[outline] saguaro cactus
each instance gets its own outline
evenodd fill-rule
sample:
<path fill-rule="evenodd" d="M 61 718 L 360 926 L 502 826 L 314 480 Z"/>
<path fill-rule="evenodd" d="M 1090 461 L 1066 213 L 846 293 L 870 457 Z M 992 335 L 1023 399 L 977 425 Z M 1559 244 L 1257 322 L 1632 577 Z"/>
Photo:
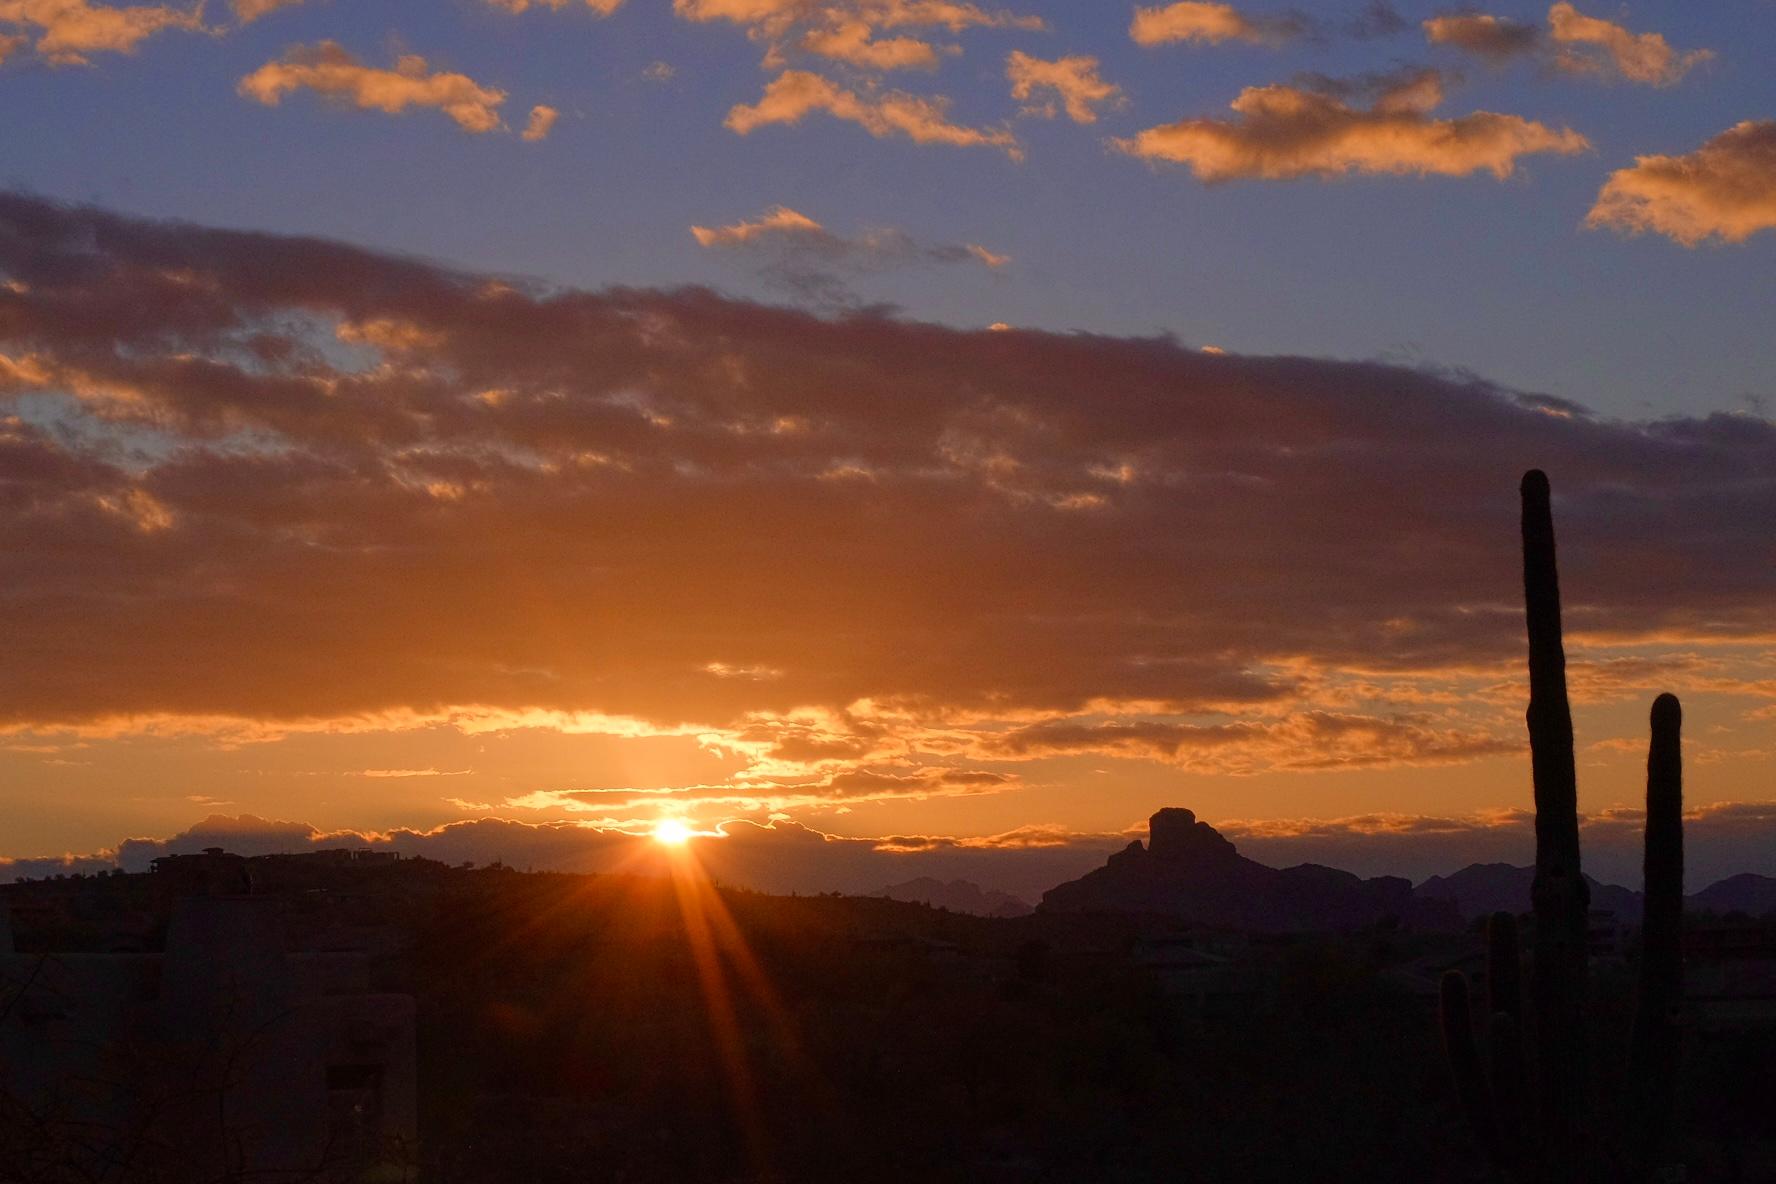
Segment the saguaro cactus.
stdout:
<path fill-rule="evenodd" d="M 1451 970 L 1442 983 L 1442 1023 L 1456 1085 L 1478 1139 L 1494 1162 L 1512 1174 L 1551 1182 L 1622 1177 L 1623 1169 L 1648 1177 L 1659 1170 L 1666 1156 L 1678 1065 L 1682 977 L 1681 708 L 1675 696 L 1663 694 L 1653 703 L 1649 757 L 1642 963 L 1629 1073 L 1631 1147 L 1625 1155 L 1594 1145 L 1592 1103 L 1587 1088 L 1587 943 L 1589 892 L 1581 873 L 1572 723 L 1567 693 L 1549 483 L 1543 473 L 1530 471 L 1521 486 L 1525 602 L 1529 640 L 1530 705 L 1527 713 L 1536 811 L 1536 871 L 1532 892 L 1535 926 L 1532 979 L 1533 1027 L 1527 1031 L 1520 1000 L 1519 948 L 1515 918 L 1502 912 L 1491 919 L 1488 932 L 1489 1073 L 1483 1077 L 1465 975 Z M 1536 1078 L 1533 1113 L 1525 1101 L 1530 1073 Z"/>
<path fill-rule="evenodd" d="M 1535 807 L 1536 868 L 1531 895 L 1535 914 L 1533 995 L 1539 1045 L 1539 1087 L 1544 1136 L 1551 1159 L 1567 1156 L 1581 1137 L 1586 1071 L 1585 997 L 1589 893 L 1581 872 L 1573 730 L 1567 692 L 1550 484 L 1541 470 L 1531 470 L 1521 482 L 1523 572 L 1529 651 L 1530 702 L 1527 713 Z"/>
<path fill-rule="evenodd" d="M 1681 707 L 1675 695 L 1663 694 L 1653 703 L 1647 777 L 1647 811 L 1644 857 L 1643 939 L 1630 1065 L 1637 1106 L 1634 1127 L 1643 1142 L 1642 1156 L 1649 1161 L 1663 1157 L 1672 1107 L 1679 1049 L 1679 1023 L 1683 994 L 1681 945 L 1683 856 L 1682 821 Z"/>

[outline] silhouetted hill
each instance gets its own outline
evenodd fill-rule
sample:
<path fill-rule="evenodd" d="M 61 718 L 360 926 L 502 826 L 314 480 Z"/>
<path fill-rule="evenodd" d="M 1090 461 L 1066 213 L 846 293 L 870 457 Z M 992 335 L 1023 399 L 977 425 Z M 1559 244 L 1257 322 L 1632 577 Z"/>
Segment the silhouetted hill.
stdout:
<path fill-rule="evenodd" d="M 1136 841 L 1110 857 L 1105 866 L 1045 893 L 1042 904 L 1044 912 L 1146 912 L 1181 917 L 1197 923 L 1266 932 L 1338 931 L 1364 926 L 1391 917 L 1422 928 L 1455 928 L 1460 920 L 1449 902 L 1416 897 L 1409 881 L 1395 876 L 1364 880 L 1348 872 L 1309 863 L 1279 870 L 1239 855 L 1233 843 L 1185 808 L 1166 808 L 1151 816 L 1149 844 Z"/>
<path fill-rule="evenodd" d="M 1520 914 L 1530 911 L 1534 867 L 1518 867 L 1503 863 L 1471 864 L 1447 876 L 1434 876 L 1419 885 L 1415 893 L 1421 900 L 1451 903 L 1462 917 L 1469 919 L 1501 911 Z M 1641 894 L 1628 888 L 1602 883 L 1587 875 L 1585 879 L 1591 888 L 1591 909 L 1611 911 L 1620 919 L 1631 922 L 1639 920 L 1642 910 Z"/>
<path fill-rule="evenodd" d="M 1002 891 L 982 889 L 978 884 L 964 880 L 942 881 L 932 877 L 919 877 L 899 884 L 887 886 L 867 895 L 906 902 L 920 903 L 957 912 L 993 917 L 1015 917 L 1027 915 L 1035 910 L 1025 901 Z"/>
<path fill-rule="evenodd" d="M 1754 916 L 1761 916 L 1776 912 L 1776 878 L 1750 873 L 1742 873 L 1717 882 L 1690 897 L 1688 901 L 1690 909 L 1722 913 L 1738 911 Z"/>

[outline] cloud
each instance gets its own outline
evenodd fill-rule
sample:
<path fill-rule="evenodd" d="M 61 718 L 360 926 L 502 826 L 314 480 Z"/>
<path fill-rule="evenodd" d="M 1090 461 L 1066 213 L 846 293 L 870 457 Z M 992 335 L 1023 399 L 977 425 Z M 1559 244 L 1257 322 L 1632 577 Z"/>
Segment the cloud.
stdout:
<path fill-rule="evenodd" d="M 927 245 L 894 228 L 868 228 L 853 238 L 835 234 L 811 218 L 785 206 L 774 206 L 756 218 L 718 227 L 693 226 L 690 233 L 703 248 L 740 251 L 762 262 L 760 273 L 768 284 L 820 302 L 838 304 L 856 303 L 844 282 L 844 275 L 859 275 L 914 264 L 977 263 L 994 271 L 1011 263 L 1010 257 L 973 243 Z"/>
<path fill-rule="evenodd" d="M 699 245 L 705 247 L 726 247 L 743 245 L 774 235 L 799 235 L 822 236 L 827 234 L 821 224 L 785 206 L 775 206 L 753 221 L 741 221 L 727 226 L 716 228 L 693 226 L 692 233 Z"/>
<path fill-rule="evenodd" d="M 1537 51 L 1543 42 L 1540 27 L 1485 13 L 1459 12 L 1430 17 L 1421 23 L 1428 41 L 1433 44 L 1446 45 L 1495 62 L 1502 62 Z"/>
<path fill-rule="evenodd" d="M 1104 81 L 1099 75 L 1099 60 L 1091 56 L 1067 56 L 1051 62 L 1036 58 L 1018 51 L 1008 54 L 1006 72 L 1012 87 L 1012 97 L 1028 104 L 1034 103 L 1038 91 L 1053 91 L 1071 120 L 1086 125 L 1097 121 L 1100 106 L 1116 106 L 1126 102 L 1120 87 Z M 1046 109 L 1032 106 L 1025 106 L 1026 113 L 1036 112 L 1053 116 L 1053 107 L 1051 103 Z"/>
<path fill-rule="evenodd" d="M 1182 41 L 1199 41 L 1212 44 L 1232 40 L 1261 44 L 1278 44 L 1298 37 L 1309 31 L 1306 22 L 1298 16 L 1249 17 L 1229 4 L 1182 0 L 1163 7 L 1136 8 L 1128 33 L 1136 44 L 1149 47 Z"/>
<path fill-rule="evenodd" d="M 482 86 L 461 73 L 429 72 L 425 59 L 417 55 L 402 55 L 392 70 L 366 66 L 335 42 L 324 41 L 312 46 L 294 46 L 278 61 L 268 63 L 240 80 L 238 92 L 267 106 L 278 106 L 285 96 L 298 90 L 310 90 L 337 104 L 398 115 L 411 107 L 438 109 L 465 131 L 476 133 L 490 132 L 502 126 L 497 109 L 507 97 L 503 90 Z"/>
<path fill-rule="evenodd" d="M 305 0 L 229 0 L 230 7 L 240 25 L 250 24 L 274 12 L 301 4 Z"/>
<path fill-rule="evenodd" d="M 1548 15 L 1551 40 L 1564 47 L 1556 61 L 1562 68 L 1579 73 L 1597 73 L 1611 68 L 1630 81 L 1666 87 L 1680 80 L 1689 70 L 1715 56 L 1707 49 L 1679 54 L 1659 33 L 1634 34 L 1619 24 L 1581 14 L 1564 0 L 1551 6 Z"/>
<path fill-rule="evenodd" d="M 923 37 L 880 35 L 885 31 L 904 29 L 942 29 L 954 35 L 970 29 L 1044 29 L 1043 19 L 949 0 L 813 0 L 674 0 L 674 11 L 682 18 L 698 22 L 726 21 L 746 28 L 750 38 L 765 45 L 764 66 L 782 70 L 793 51 L 808 53 L 867 71 L 934 70 L 942 57 L 961 53 L 959 45 L 938 46 Z"/>
<path fill-rule="evenodd" d="M 947 117 L 949 99 L 941 97 L 926 98 L 896 91 L 861 96 L 817 74 L 789 69 L 770 82 L 758 104 L 734 106 L 727 115 L 724 125 L 742 136 L 770 124 L 796 124 L 812 112 L 824 111 L 836 118 L 857 124 L 878 139 L 901 135 L 919 144 L 939 144 L 963 147 L 980 146 L 999 147 L 1015 158 L 1022 157 L 1016 138 L 1008 130 L 973 128 L 951 123 Z"/>
<path fill-rule="evenodd" d="M 1344 34 L 1358 40 L 1368 40 L 1392 36 L 1404 31 L 1411 26 L 1386 0 L 1372 0 L 1359 14 L 1346 22 L 1341 29 Z"/>
<path fill-rule="evenodd" d="M 1694 684 L 1727 711 L 1763 703 L 1776 676 L 1776 586 L 1763 525 L 1776 517 L 1776 425 L 1745 414 L 1629 422 L 1473 379 L 1383 364 L 1206 353 L 1166 339 L 955 329 L 858 311 L 828 317 L 689 289 L 584 291 L 447 268 L 325 241 L 161 223 L 0 194 L 0 586 L 7 588 L 8 652 L 0 671 L 0 727 L 22 745 L 111 736 L 193 736 L 210 745 L 435 726 L 473 737 L 519 730 L 672 742 L 707 757 L 696 773 L 651 785 L 735 796 L 819 787 L 850 771 L 919 779 L 935 768 L 1046 778 L 1033 762 L 1120 758 L 1223 771 L 1400 766 L 1482 758 L 1521 738 L 1521 617 L 1515 491 L 1522 468 L 1546 467 L 1558 493 L 1575 691 L 1605 702 Z M 774 213 L 706 231 L 722 250 L 856 252 L 900 240 L 834 234 L 805 216 Z M 339 768 L 480 768 L 480 757 L 395 746 L 342 759 Z M 465 800 L 528 791 L 451 779 Z"/>
<path fill-rule="evenodd" d="M 852 20 L 807 31 L 800 42 L 801 47 L 814 54 L 868 69 L 881 70 L 913 69 L 934 70 L 940 61 L 939 51 L 929 42 L 905 36 L 873 40 L 871 26 L 864 21 Z"/>
<path fill-rule="evenodd" d="M 578 0 L 486 0 L 490 6 L 515 14 L 521 14 L 530 10 L 533 6 L 558 11 L 577 5 Z M 622 7 L 624 0 L 583 0 L 587 7 L 597 16 L 608 17 Z"/>
<path fill-rule="evenodd" d="M 1105 723 L 1056 720 L 1021 728 L 981 741 L 980 756 L 1010 759 L 1082 754 L 1144 758 L 1175 765 L 1197 772 L 1241 775 L 1262 772 L 1418 766 L 1463 763 L 1482 757 L 1520 753 L 1521 739 L 1482 732 L 1443 730 L 1427 715 L 1363 716 L 1320 711 L 1292 714 L 1270 723 L 1240 722 L 1204 725 L 1172 722 L 1127 722 Z"/>
<path fill-rule="evenodd" d="M 835 0 L 821 4 L 813 0 L 673 0 L 674 11 L 683 19 L 698 22 L 722 21 L 774 30 L 799 21 L 820 20 L 860 21 L 872 28 L 931 27 L 958 33 L 971 28 L 1042 30 L 1046 26 L 1042 18 L 989 9 L 956 0 Z"/>
<path fill-rule="evenodd" d="M 1663 234 L 1690 247 L 1712 238 L 1738 243 L 1763 230 L 1776 229 L 1776 121 L 1744 121 L 1708 140 L 1694 152 L 1681 156 L 1651 155 L 1637 157 L 1635 165 L 1611 173 L 1587 217 L 1587 225 L 1636 234 L 1648 231 Z"/>
<path fill-rule="evenodd" d="M 0 0 L 0 24 L 38 29 L 34 50 L 39 56 L 55 65 L 87 65 L 94 53 L 133 53 L 148 37 L 168 29 L 202 30 L 201 4 L 189 10 L 161 5 L 115 7 L 89 4 L 86 0 Z M 10 48 L 17 48 L 18 41 L 9 38 Z"/>
<path fill-rule="evenodd" d="M 1235 119 L 1190 119 L 1145 130 L 1131 138 L 1112 141 L 1120 150 L 1144 159 L 1185 164 L 1206 184 L 1238 179 L 1284 180 L 1345 174 L 1439 175 L 1462 176 L 1486 170 L 1501 180 L 1512 174 L 1520 157 L 1536 153 L 1575 154 L 1590 147 L 1583 135 L 1512 115 L 1478 112 L 1451 119 L 1436 119 L 1430 114 L 1443 100 L 1442 82 L 1435 70 L 1397 76 L 1375 90 L 1370 107 L 1353 106 L 1336 88 L 1279 84 L 1245 89 L 1231 105 Z"/>
<path fill-rule="evenodd" d="M 546 105 L 536 105 L 532 109 L 520 138 L 527 142 L 537 142 L 547 137 L 559 118 L 559 110 Z"/>
<path fill-rule="evenodd" d="M 748 777 L 725 783 L 652 790 L 628 788 L 576 789 L 540 791 L 505 802 L 506 809 L 569 810 L 609 818 L 641 814 L 650 818 L 662 811 L 714 807 L 751 815 L 895 800 L 921 801 L 943 797 L 969 797 L 1006 792 L 1017 787 L 1016 776 L 983 770 L 949 768 L 935 765 L 915 768 L 850 767 L 811 777 Z"/>

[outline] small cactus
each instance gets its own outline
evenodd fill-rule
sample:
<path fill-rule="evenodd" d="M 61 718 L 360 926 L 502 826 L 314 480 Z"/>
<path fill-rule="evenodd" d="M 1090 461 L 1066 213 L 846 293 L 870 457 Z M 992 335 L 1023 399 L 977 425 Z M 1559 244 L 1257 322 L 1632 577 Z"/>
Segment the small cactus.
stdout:
<path fill-rule="evenodd" d="M 1523 1015 L 1517 925 L 1510 913 L 1495 914 L 1488 924 L 1488 1073 L 1483 1075 L 1465 975 L 1447 971 L 1441 986 L 1443 1032 L 1456 1087 L 1478 1141 L 1496 1165 L 1513 1177 L 1559 1182 L 1623 1177 L 1622 1155 L 1608 1155 L 1593 1143 L 1594 1117 L 1588 1085 L 1587 994 L 1588 886 L 1581 875 L 1573 731 L 1567 693 L 1550 492 L 1546 475 L 1531 470 L 1521 482 L 1524 582 L 1529 644 L 1530 703 L 1527 714 L 1536 812 L 1536 871 L 1532 891 L 1535 925 L 1530 1026 Z M 1643 948 L 1629 1071 L 1628 1119 L 1634 1143 L 1625 1156 L 1644 1180 L 1661 1172 L 1668 1152 L 1678 1069 L 1682 976 L 1681 706 L 1675 696 L 1663 694 L 1653 703 L 1648 769 Z M 1526 1105 L 1531 1069 L 1535 1079 L 1534 1106 Z"/>

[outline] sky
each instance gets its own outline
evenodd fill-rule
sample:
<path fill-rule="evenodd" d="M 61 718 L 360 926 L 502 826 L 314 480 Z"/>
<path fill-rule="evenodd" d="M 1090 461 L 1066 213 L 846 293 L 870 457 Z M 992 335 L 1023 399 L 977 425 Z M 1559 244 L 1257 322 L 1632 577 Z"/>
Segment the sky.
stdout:
<path fill-rule="evenodd" d="M 1634 820 L 1652 696 L 1684 696 L 1695 824 L 1719 838 L 1719 868 L 1776 872 L 1776 549 L 1776 435 L 1767 401 L 1776 364 L 1776 7 L 1763 0 L 1611 6 L 959 4 L 950 0 L 486 0 L 107 6 L 80 0 L 0 0 L 0 611 L 0 860 L 113 859 L 143 842 L 376 840 L 488 859 L 502 846 L 563 866 L 670 817 L 772 850 L 778 886 L 890 883 L 929 863 L 1025 890 L 1129 840 L 1159 805 L 1187 805 L 1255 851 L 1425 876 L 1483 855 L 1528 859 L 1516 479 L 1534 465 L 1554 479 L 1580 746 L 1581 804 L 1601 837 Z"/>

